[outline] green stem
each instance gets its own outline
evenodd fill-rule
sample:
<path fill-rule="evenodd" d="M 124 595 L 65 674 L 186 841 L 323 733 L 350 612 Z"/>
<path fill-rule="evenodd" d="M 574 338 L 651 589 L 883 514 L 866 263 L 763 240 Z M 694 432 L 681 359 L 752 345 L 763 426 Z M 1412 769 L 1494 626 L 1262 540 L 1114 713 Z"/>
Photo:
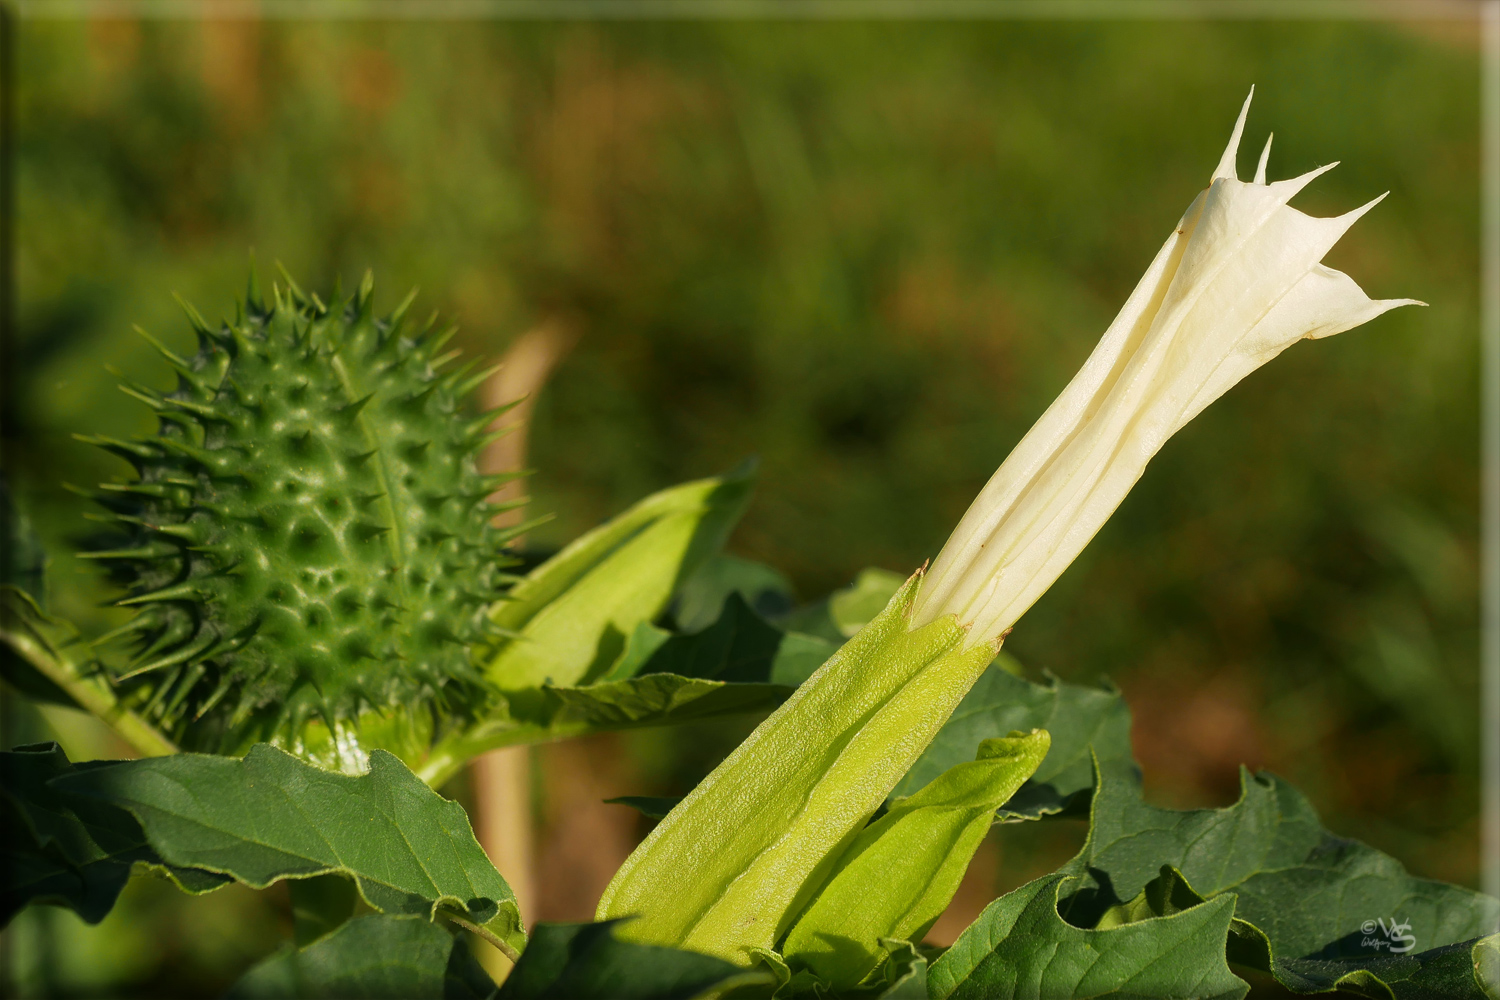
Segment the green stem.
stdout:
<path fill-rule="evenodd" d="M 436 743 L 423 761 L 413 768 L 415 774 L 431 787 L 438 788 L 456 773 L 474 757 L 491 750 L 509 746 L 559 740 L 591 731 L 591 727 L 582 722 L 571 727 L 542 727 L 519 723 L 510 723 L 498 728 L 481 723 L 473 728 L 445 736 Z"/>
<path fill-rule="evenodd" d="M 163 756 L 178 753 L 180 749 L 155 727 L 122 705 L 106 683 L 97 678 L 84 676 L 78 666 L 69 661 L 46 640 L 24 612 L 7 602 L 0 610 L 0 638 L 25 662 L 68 695 L 79 707 L 100 719 L 143 756 Z"/>
<path fill-rule="evenodd" d="M 484 928 L 449 911 L 443 910 L 442 915 L 457 925 L 481 938 L 496 948 L 513 963 L 518 962 L 520 955 L 515 949 L 495 934 Z"/>

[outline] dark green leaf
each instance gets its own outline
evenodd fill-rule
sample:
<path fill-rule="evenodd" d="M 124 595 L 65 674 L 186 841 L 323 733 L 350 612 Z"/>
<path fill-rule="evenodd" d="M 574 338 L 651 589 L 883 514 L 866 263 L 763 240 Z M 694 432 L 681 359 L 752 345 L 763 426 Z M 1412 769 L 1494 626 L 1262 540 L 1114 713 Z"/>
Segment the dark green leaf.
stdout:
<path fill-rule="evenodd" d="M 288 887 L 292 908 L 294 940 L 299 947 L 309 944 L 340 926 L 353 915 L 359 892 L 354 882 L 343 875 L 327 874 L 306 878 L 289 880 Z"/>
<path fill-rule="evenodd" d="M 725 554 L 720 554 L 707 561 L 681 585 L 676 598 L 672 617 L 680 630 L 687 633 L 695 633 L 713 624 L 721 615 L 725 600 L 732 594 L 737 594 L 752 608 L 763 614 L 776 614 L 791 607 L 792 586 L 783 573 L 765 564 Z"/>
<path fill-rule="evenodd" d="M 598 678 L 596 682 L 608 682 L 630 678 L 645 671 L 646 666 L 662 647 L 675 637 L 675 633 L 646 622 L 640 622 L 627 638 L 623 652 L 607 672 Z"/>
<path fill-rule="evenodd" d="M 775 626 L 790 633 L 798 633 L 827 642 L 836 648 L 877 615 L 906 580 L 908 576 L 873 567 L 862 570 L 851 585 L 835 592 L 826 599 L 771 617 Z"/>
<path fill-rule="evenodd" d="M 696 634 L 672 636 L 642 666 L 641 673 L 666 673 L 688 677 L 737 682 L 766 682 L 784 633 L 769 625 L 751 609 L 739 593 L 730 593 L 724 603 L 723 612 L 712 626 Z"/>
<path fill-rule="evenodd" d="M 227 883 L 227 878 L 207 872 L 171 868 L 148 844 L 139 824 L 128 811 L 88 797 L 71 795 L 50 783 L 53 778 L 114 766 L 114 761 L 73 765 L 56 743 L 22 746 L 0 755 L 0 826 L 3 830 L 4 871 L 0 873 L 0 922 L 7 922 L 31 901 L 70 906 L 88 923 L 97 923 L 109 912 L 137 862 L 162 870 L 188 892 L 205 892 Z"/>
<path fill-rule="evenodd" d="M 1225 942 L 1234 910 L 1233 898 L 1215 899 L 1169 915 L 1150 917 L 1101 930 L 1079 928 L 1062 919 L 1058 909 L 1059 894 L 1073 891 L 1076 876 L 1054 874 L 1025 885 L 993 902 L 934 964 L 928 976 L 929 995 L 936 1000 L 951 998 L 994 1000 L 1015 997 L 1071 998 L 1124 997 L 1243 998 L 1249 987 L 1229 970 L 1225 956 Z"/>
<path fill-rule="evenodd" d="M 811 635 L 792 631 L 784 633 L 771 667 L 768 679 L 770 683 L 794 687 L 802 683 L 838 650 L 839 644 Z"/>
<path fill-rule="evenodd" d="M 776 683 L 796 686 L 837 650 L 836 644 L 810 636 L 783 632 L 769 624 L 749 606 L 739 593 L 730 593 L 724 601 L 722 613 L 712 626 L 694 634 L 671 634 L 643 622 L 632 635 L 621 658 L 607 676 L 609 680 L 656 673 L 740 683 Z"/>
<path fill-rule="evenodd" d="M 781 685 L 736 683 L 685 677 L 672 674 L 650 674 L 623 681 L 572 688 L 545 688 L 546 693 L 560 705 L 550 728 L 564 732 L 576 726 L 580 731 L 605 728 L 615 729 L 672 723 L 716 715 L 771 710 L 790 694 L 791 689 Z"/>
<path fill-rule="evenodd" d="M 263 743 L 242 759 L 193 754 L 126 762 L 57 779 L 56 784 L 67 791 L 94 797 L 129 810 L 141 824 L 152 846 L 169 863 L 224 873 L 258 888 L 282 879 L 337 873 L 354 879 L 364 900 L 380 911 L 431 917 L 440 906 L 454 908 L 520 949 L 524 942 L 514 895 L 478 845 L 461 806 L 438 796 L 390 753 L 372 751 L 369 773 L 356 777 L 321 770 Z"/>
<path fill-rule="evenodd" d="M 616 662 L 602 678 L 586 685 L 551 685 L 505 692 L 504 706 L 480 724 L 442 738 L 416 771 L 429 784 L 440 785 L 471 757 L 494 747 L 559 739 L 599 731 L 666 725 L 718 715 L 770 711 L 837 649 L 836 644 L 811 636 L 779 632 L 749 607 L 738 592 L 731 592 L 724 601 L 722 614 L 712 627 L 695 634 L 674 634 L 644 621 L 636 624 Z"/>
<path fill-rule="evenodd" d="M 97 924 L 109 913 L 131 874 L 132 866 L 127 862 L 108 858 L 77 867 L 69 863 L 56 848 L 39 848 L 25 825 L 3 815 L 0 820 L 8 826 L 4 839 L 3 871 L 0 875 L 0 926 L 4 926 L 26 905 L 35 902 L 69 907 L 88 923 Z"/>
<path fill-rule="evenodd" d="M 1107 773 L 1132 777 L 1139 774 L 1131 756 L 1128 707 L 1113 686 L 1100 689 L 1064 683 L 1051 676 L 1041 685 L 1014 675 L 1020 668 L 1003 652 L 980 678 L 926 751 L 891 794 L 893 798 L 912 794 L 950 768 L 972 758 L 973 747 L 984 739 L 1002 737 L 1011 731 L 1048 730 L 1053 746 L 1038 771 L 997 814 L 1002 821 L 1030 819 L 1083 808 L 1095 779 L 1090 747 Z"/>
<path fill-rule="evenodd" d="M 830 609 L 830 599 L 824 599 L 815 603 L 797 608 L 774 619 L 773 624 L 777 627 L 792 633 L 807 635 L 828 643 L 836 648 L 847 639 L 832 615 Z"/>
<path fill-rule="evenodd" d="M 140 827 L 130 813 L 113 805 L 74 795 L 69 795 L 49 784 L 53 779 L 113 764 L 107 761 L 75 766 L 56 742 L 18 747 L 0 755 L 0 788 L 6 805 L 28 827 L 39 847 L 55 846 L 71 864 L 82 865 L 112 857 L 133 860 L 158 860 L 148 847 Z"/>
<path fill-rule="evenodd" d="M 229 1000 L 479 1000 L 493 996 L 494 986 L 478 968 L 462 939 L 426 920 L 410 916 L 368 915 L 355 918 L 305 948 L 284 951 L 252 967 L 228 992 Z"/>
<path fill-rule="evenodd" d="M 774 979 L 776 987 L 772 996 L 777 1000 L 826 1000 L 832 996 L 842 1000 L 928 1000 L 927 978 L 929 962 L 940 949 L 920 948 L 904 940 L 885 938 L 879 942 L 889 953 L 878 972 L 858 988 L 837 988 L 807 969 L 800 969 L 794 973 L 779 952 L 757 948 L 751 951 Z M 763 987 L 743 994 L 746 998 L 765 996 Z"/>
<path fill-rule="evenodd" d="M 879 614 L 910 576 L 878 568 L 866 568 L 860 572 L 852 585 L 831 595 L 828 602 L 828 613 L 844 638 L 850 637 Z"/>
<path fill-rule="evenodd" d="M 1458 886 L 1412 877 L 1393 859 L 1355 841 L 1339 838 L 1323 830 L 1313 809 L 1294 788 L 1271 775 L 1243 773 L 1241 801 L 1227 808 L 1183 811 L 1156 808 L 1143 802 L 1136 784 L 1104 776 L 1095 795 L 1089 839 L 1080 854 L 1059 872 L 1078 877 L 1061 910 L 1074 925 L 1093 926 L 1108 910 L 1136 898 L 1165 864 L 1178 869 L 1194 891 L 1209 899 L 1237 897 L 1235 935 L 1230 944 L 1232 959 L 1273 973 L 1281 983 L 1301 993 L 1328 990 L 1341 983 L 1369 990 L 1442 979 L 1451 971 L 1455 944 L 1467 955 L 1475 940 L 1492 931 L 1500 917 L 1500 902 Z M 1452 995 L 1481 996 L 1470 968 L 1467 992 Z M 1411 925 L 1393 932 L 1395 922 Z"/>
<path fill-rule="evenodd" d="M 510 713 L 499 713 L 478 726 L 442 739 L 416 771 L 421 778 L 432 785 L 440 785 L 474 755 L 496 747 L 555 740 L 594 732 L 666 725 L 720 715 L 771 711 L 791 694 L 792 686 L 768 683 L 736 683 L 657 673 L 573 687 L 548 686 L 506 693 Z"/>
<path fill-rule="evenodd" d="M 912 942 L 886 939 L 880 942 L 891 951 L 882 971 L 881 984 L 876 995 L 877 1000 L 928 1000 L 928 959 Z"/>
<path fill-rule="evenodd" d="M 712 989 L 724 990 L 753 981 L 772 982 L 768 973 L 745 970 L 716 958 L 683 950 L 619 941 L 613 934 L 614 921 L 589 924 L 538 924 L 533 930 L 530 944 L 498 993 L 497 1000 L 686 1000 Z"/>
<path fill-rule="evenodd" d="M 1498 995 L 1493 983 L 1487 986 L 1480 969 L 1485 947 L 1481 941 L 1460 944 L 1432 950 L 1418 956 L 1418 967 L 1406 978 L 1397 978 L 1394 969 L 1388 968 L 1379 974 L 1362 970 L 1347 974 L 1340 981 L 1340 990 L 1377 998 L 1395 997 L 1399 1000 L 1450 1000 L 1491 998 Z"/>
<path fill-rule="evenodd" d="M 490 612 L 494 623 L 507 634 L 493 648 L 477 653 L 490 679 L 502 690 L 528 690 L 547 684 L 566 686 L 592 682 L 610 674 L 638 624 L 656 619 L 667 607 L 677 588 L 718 552 L 748 502 L 753 481 L 753 462 L 723 477 L 689 482 L 651 495 L 574 542 L 523 578 Z"/>

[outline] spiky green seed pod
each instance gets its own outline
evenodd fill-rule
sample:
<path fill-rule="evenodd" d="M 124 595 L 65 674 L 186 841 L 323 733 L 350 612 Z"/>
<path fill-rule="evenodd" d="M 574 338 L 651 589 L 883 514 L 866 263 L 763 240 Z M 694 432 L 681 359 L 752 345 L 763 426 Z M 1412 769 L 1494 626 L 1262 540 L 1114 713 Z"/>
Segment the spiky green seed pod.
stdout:
<path fill-rule="evenodd" d="M 467 710 L 483 697 L 483 681 L 470 664 L 468 647 L 485 633 L 484 610 L 500 592 L 504 535 L 489 524 L 496 508 L 486 500 L 505 477 L 481 476 L 475 461 L 495 414 L 467 415 L 460 404 L 483 376 L 439 372 L 452 356 L 436 356 L 450 334 L 402 333 L 403 305 L 384 319 L 374 316 L 369 275 L 353 296 L 330 307 L 292 285 L 266 305 L 252 287 L 240 316 L 215 331 L 187 306 L 200 346 L 190 361 L 159 348 L 179 374 L 178 388 L 162 396 L 138 386 L 123 387 L 152 407 L 161 421 L 157 436 L 139 441 L 92 439 L 134 465 L 136 481 L 104 486 L 100 500 L 128 537 L 117 547 L 89 555 L 112 562 L 130 594 L 119 603 L 136 607 L 134 660 L 119 673 L 146 715 L 189 747 L 223 751 L 263 738 L 299 749 L 304 727 L 314 725 L 337 744 L 363 715 L 399 713 L 422 733 Z"/>

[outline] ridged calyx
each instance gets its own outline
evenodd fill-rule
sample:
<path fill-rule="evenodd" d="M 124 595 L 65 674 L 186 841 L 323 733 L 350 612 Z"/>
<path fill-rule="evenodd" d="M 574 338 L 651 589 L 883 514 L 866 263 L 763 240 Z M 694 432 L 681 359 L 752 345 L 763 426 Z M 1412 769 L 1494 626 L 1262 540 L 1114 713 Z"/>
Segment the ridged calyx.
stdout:
<path fill-rule="evenodd" d="M 505 583 L 502 546 L 511 533 L 492 528 L 490 494 L 513 474 L 481 476 L 475 462 L 496 412 L 466 416 L 461 401 L 489 373 L 439 372 L 457 352 L 437 356 L 451 333 L 402 333 L 406 303 L 382 319 L 372 313 L 372 279 L 367 275 L 355 295 L 330 307 L 291 284 L 264 304 L 252 283 L 240 316 L 215 331 L 187 306 L 200 346 L 190 361 L 157 346 L 179 374 L 178 389 L 164 395 L 127 384 L 161 419 L 157 436 L 139 441 L 88 438 L 131 462 L 137 481 L 102 486 L 101 501 L 130 538 L 122 547 L 88 554 L 113 563 L 139 614 L 120 632 L 135 634 L 135 658 L 119 675 L 143 713 L 190 747 L 219 750 L 266 738 L 296 746 L 310 721 L 337 740 L 364 711 L 430 714 L 420 729 L 467 710 L 482 697 L 483 682 L 470 663 L 468 647 L 485 634 L 485 610 Z"/>

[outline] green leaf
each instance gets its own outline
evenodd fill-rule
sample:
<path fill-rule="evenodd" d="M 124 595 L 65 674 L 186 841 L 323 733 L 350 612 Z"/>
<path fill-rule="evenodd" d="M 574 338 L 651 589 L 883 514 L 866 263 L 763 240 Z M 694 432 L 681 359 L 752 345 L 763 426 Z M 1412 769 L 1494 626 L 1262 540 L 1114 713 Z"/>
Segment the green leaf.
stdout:
<path fill-rule="evenodd" d="M 326 772 L 262 743 L 241 759 L 194 754 L 125 762 L 56 779 L 64 791 L 97 798 L 130 811 L 141 824 L 153 848 L 171 864 L 220 872 L 259 889 L 281 879 L 339 873 L 354 879 L 363 899 L 378 911 L 433 917 L 440 907 L 455 910 L 520 950 L 525 941 L 513 892 L 480 849 L 461 806 L 438 796 L 391 753 L 372 751 L 367 775 L 351 776 Z"/>
<path fill-rule="evenodd" d="M 57 743 L 44 743 L 18 747 L 0 754 L 0 789 L 4 803 L 27 826 L 39 848 L 55 846 L 70 863 L 81 865 L 113 857 L 132 856 L 133 860 L 155 860 L 154 855 L 140 853 L 148 849 L 140 826 L 128 812 L 111 805 L 68 794 L 50 785 L 52 779 L 78 772 L 79 766 L 72 763 Z M 93 766 L 108 766 L 109 762 L 94 762 Z"/>
<path fill-rule="evenodd" d="M 833 621 L 845 638 L 851 637 L 881 612 L 906 581 L 908 575 L 877 568 L 866 568 L 860 572 L 851 586 L 832 595 L 829 600 L 829 612 Z"/>
<path fill-rule="evenodd" d="M 1109 908 L 1094 925 L 1094 929 L 1103 930 L 1156 917 L 1165 916 L 1188 909 L 1206 901 L 1187 882 L 1180 871 L 1169 865 L 1163 865 L 1158 877 L 1149 882 L 1133 900 Z"/>
<path fill-rule="evenodd" d="M 463 940 L 425 920 L 412 916 L 366 915 L 352 919 L 307 947 L 282 952 L 255 965 L 228 991 L 228 1000 L 476 1000 L 493 997 L 494 985 L 476 964 Z"/>
<path fill-rule="evenodd" d="M 724 600 L 722 613 L 712 626 L 694 634 L 671 634 L 648 623 L 638 625 L 623 654 L 604 679 L 613 680 L 644 674 L 661 673 L 739 683 L 777 683 L 791 687 L 803 681 L 837 650 L 836 644 L 815 637 L 783 632 L 766 622 L 738 593 L 732 593 Z"/>
<path fill-rule="evenodd" d="M 1385 1000 L 1393 997 L 1397 1000 L 1458 1000 L 1462 998 L 1482 1000 L 1500 995 L 1494 978 L 1486 978 L 1483 967 L 1488 960 L 1487 952 L 1493 948 L 1493 937 L 1470 943 L 1463 943 L 1433 950 L 1419 956 L 1418 967 L 1405 978 L 1399 978 L 1394 968 L 1386 968 L 1378 975 L 1364 969 L 1344 975 L 1339 981 L 1340 991 Z"/>
<path fill-rule="evenodd" d="M 888 958 L 883 939 L 920 940 L 952 900 L 973 856 L 991 825 L 994 811 L 1014 793 L 1047 755 L 1049 740 L 1045 730 L 982 742 L 976 759 L 953 767 L 910 797 L 896 800 L 886 814 L 864 828 L 842 854 L 831 876 L 787 936 L 782 952 L 791 968 L 805 967 L 838 990 L 858 986 Z"/>
<path fill-rule="evenodd" d="M 1166 916 L 1156 916 L 1100 930 L 1079 928 L 1062 919 L 1058 906 L 1060 894 L 1071 890 L 1078 879 L 1070 875 L 1054 874 L 1025 885 L 990 904 L 980 916 L 933 965 L 928 976 L 929 995 L 935 1000 L 998 1000 L 1015 997 L 1076 998 L 1151 997 L 1239 998 L 1249 987 L 1229 970 L 1225 956 L 1225 942 L 1234 910 L 1233 897 L 1218 898 Z"/>
<path fill-rule="evenodd" d="M 112 766 L 108 761 L 74 766 L 56 743 L 23 746 L 0 754 L 0 825 L 3 829 L 4 870 L 0 872 L 0 923 L 6 923 L 31 901 L 68 906 L 88 923 L 98 923 L 109 912 L 137 862 L 161 870 L 187 891 L 204 893 L 230 880 L 205 871 L 177 869 L 167 865 L 148 844 L 139 824 L 128 811 L 87 797 L 71 795 L 51 784 L 52 779 L 90 769 Z"/>
<path fill-rule="evenodd" d="M 784 634 L 768 624 L 750 608 L 738 593 L 731 593 L 724 602 L 723 612 L 712 626 L 695 634 L 670 635 L 655 646 L 650 655 L 624 676 L 640 673 L 667 673 L 686 677 L 738 682 L 766 682 Z M 611 677 L 622 676 L 624 663 L 611 672 Z M 653 628 L 643 622 L 643 628 Z"/>
<path fill-rule="evenodd" d="M 1032 777 L 997 813 L 1001 821 L 1025 820 L 1082 809 L 1095 782 L 1091 747 L 1105 772 L 1134 780 L 1139 772 L 1131 756 L 1129 708 L 1113 686 L 1101 689 L 1064 683 L 1049 675 L 1045 683 L 1037 684 L 1015 675 L 1020 668 L 1003 651 L 963 700 L 944 727 L 892 793 L 894 797 L 912 794 L 948 769 L 969 759 L 973 747 L 983 740 L 1011 732 L 1045 728 L 1053 740 L 1048 756 Z"/>
<path fill-rule="evenodd" d="M 602 677 L 623 653 L 627 640 L 639 624 L 660 616 L 681 584 L 717 553 L 748 502 L 752 481 L 749 469 L 725 477 L 691 482 L 651 495 L 607 523 L 580 537 L 517 584 L 490 614 L 496 626 L 513 635 L 482 655 L 487 676 L 503 690 L 574 685 Z"/>
<path fill-rule="evenodd" d="M 805 968 L 793 973 L 779 954 L 767 949 L 754 949 L 754 954 L 775 979 L 774 1000 L 827 1000 L 830 996 L 842 1000 L 928 1000 L 927 976 L 931 955 L 942 950 L 915 946 L 910 941 L 886 938 L 878 942 L 888 954 L 877 974 L 858 987 L 836 988 Z"/>
<path fill-rule="evenodd" d="M 1485 996 L 1492 997 L 1500 995 L 1500 934 L 1495 934 L 1477 941 L 1471 950 L 1472 965 L 1475 978 L 1478 982 Z"/>
<path fill-rule="evenodd" d="M 475 726 L 445 736 L 417 768 L 417 774 L 430 785 L 439 786 L 475 755 L 497 747 L 569 738 L 595 732 L 667 725 L 719 715 L 768 711 L 784 701 L 793 689 L 781 684 L 742 684 L 665 674 L 648 675 L 573 687 L 547 687 L 507 693 L 509 712 L 502 708 Z"/>
<path fill-rule="evenodd" d="M 0 926 L 5 926 L 21 910 L 31 902 L 67 906 L 88 923 L 97 924 L 110 912 L 132 872 L 131 862 L 123 859 L 106 858 L 80 866 L 68 862 L 57 849 L 40 847 L 27 827 L 12 816 L 0 815 L 7 828 L 3 840 L 3 870 L 0 874 Z"/>
<path fill-rule="evenodd" d="M 655 725 L 717 715 L 768 709 L 782 702 L 791 690 L 783 686 L 767 684 L 736 684 L 670 674 L 650 674 L 624 681 L 573 688 L 548 688 L 544 689 L 561 707 L 550 726 L 580 724 L 589 729 L 618 729 L 644 725 Z"/>
<path fill-rule="evenodd" d="M 341 926 L 353 915 L 358 897 L 358 889 L 352 880 L 342 875 L 329 874 L 289 880 L 288 887 L 292 910 L 294 940 L 298 946 L 305 946 Z"/>
<path fill-rule="evenodd" d="M 908 940 L 885 939 L 880 943 L 889 953 L 882 971 L 883 976 L 874 1000 L 928 1000 L 928 958 Z"/>
<path fill-rule="evenodd" d="M 574 686 L 544 685 L 539 688 L 506 692 L 503 703 L 477 724 L 444 735 L 417 766 L 417 773 L 430 784 L 438 786 L 474 755 L 499 746 L 553 740 L 600 731 L 673 724 L 717 715 L 767 711 L 776 706 L 835 652 L 838 646 L 822 638 L 778 631 L 751 609 L 737 592 L 725 598 L 722 615 L 712 627 L 693 635 L 677 634 L 640 621 L 611 669 L 595 683 Z"/>
<path fill-rule="evenodd" d="M 750 972 L 713 957 L 694 952 L 622 941 L 613 934 L 620 920 L 586 924 L 539 924 L 534 927 L 530 943 L 500 990 L 496 1000 L 687 1000 L 713 990 L 719 991 L 772 980 L 765 972 Z"/>
<path fill-rule="evenodd" d="M 780 571 L 761 563 L 725 554 L 719 554 L 708 560 L 680 587 L 672 615 L 678 629 L 687 633 L 696 633 L 711 625 L 720 618 L 724 603 L 731 594 L 737 594 L 751 607 L 767 613 L 791 606 L 793 590 L 789 581 Z"/>
<path fill-rule="evenodd" d="M 906 580 L 905 576 L 887 570 L 871 567 L 860 571 L 852 585 L 830 594 L 827 598 L 772 617 L 773 624 L 784 631 L 816 637 L 837 647 L 882 611 L 891 598 Z"/>
<path fill-rule="evenodd" d="M 879 616 L 850 640 L 661 821 L 622 866 L 599 902 L 600 918 L 640 915 L 621 932 L 628 939 L 687 946 L 749 965 L 757 948 L 769 948 L 782 936 L 837 863 L 840 854 L 925 747 L 994 654 L 988 643 L 966 648 L 964 631 L 950 618 L 910 630 L 910 606 L 921 578 L 915 575 Z"/>
<path fill-rule="evenodd" d="M 770 683 L 792 687 L 798 686 L 807 680 L 824 663 L 838 651 L 839 644 L 811 635 L 791 631 L 784 633 L 771 667 L 768 679 Z"/>
<path fill-rule="evenodd" d="M 610 668 L 597 680 L 602 681 L 613 681 L 627 679 L 645 671 L 648 663 L 665 645 L 678 636 L 671 631 L 643 621 L 637 624 L 634 630 L 627 639 L 622 653 Z"/>
<path fill-rule="evenodd" d="M 1436 977 L 1453 962 L 1453 945 L 1467 954 L 1476 940 L 1492 931 L 1500 917 L 1500 901 L 1454 885 L 1412 877 L 1393 859 L 1358 842 L 1337 837 L 1323 830 L 1314 810 L 1299 792 L 1273 775 L 1243 772 L 1241 801 L 1224 809 L 1178 811 L 1146 805 L 1135 783 L 1104 775 L 1094 799 L 1090 835 L 1081 853 L 1059 872 L 1078 877 L 1061 910 L 1070 922 L 1091 927 L 1109 910 L 1137 897 L 1165 864 L 1177 869 L 1196 892 L 1209 899 L 1238 898 L 1231 955 L 1236 961 L 1272 972 L 1279 981 L 1300 993 L 1327 990 L 1343 984 L 1376 992 Z M 1393 921 L 1410 922 L 1411 943 L 1386 931 Z M 1481 997 L 1470 969 L 1468 995 Z M 1411 951 L 1393 954 L 1391 948 L 1410 945 Z"/>

